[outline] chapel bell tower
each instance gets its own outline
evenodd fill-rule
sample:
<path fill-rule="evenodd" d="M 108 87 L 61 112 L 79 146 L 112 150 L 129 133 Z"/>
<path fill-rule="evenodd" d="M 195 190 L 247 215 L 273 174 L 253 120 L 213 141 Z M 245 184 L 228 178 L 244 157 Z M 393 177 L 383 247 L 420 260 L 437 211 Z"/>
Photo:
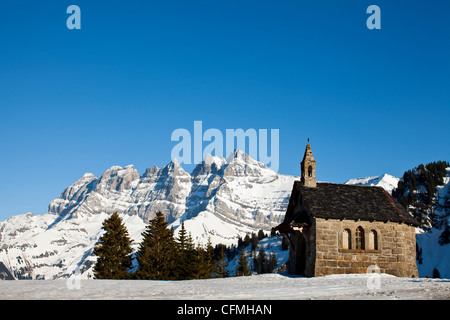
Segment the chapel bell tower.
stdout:
<path fill-rule="evenodd" d="M 303 159 L 301 163 L 301 184 L 307 187 L 316 187 L 316 173 L 315 175 L 316 167 L 316 162 L 313 156 L 309 142 L 309 137 L 308 139 L 308 143 L 306 147 Z"/>

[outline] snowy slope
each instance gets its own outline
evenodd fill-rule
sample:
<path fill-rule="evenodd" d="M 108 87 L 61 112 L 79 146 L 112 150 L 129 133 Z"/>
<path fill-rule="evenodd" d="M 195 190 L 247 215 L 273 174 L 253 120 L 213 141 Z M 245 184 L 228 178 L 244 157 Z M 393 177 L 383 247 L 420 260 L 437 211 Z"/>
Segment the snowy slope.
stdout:
<path fill-rule="evenodd" d="M 102 233 L 102 223 L 109 215 L 104 213 L 89 217 L 80 217 L 63 220 L 54 226 L 55 217 L 51 215 L 34 216 L 29 213 L 25 215 L 13 217 L 2 223 L 1 229 L 2 233 L 2 241 L 7 247 L 0 250 L 0 261 L 9 268 L 17 279 L 55 279 L 67 275 L 67 269 L 79 265 L 81 272 L 86 273 L 95 261 L 91 253 L 96 242 Z M 138 216 L 122 216 L 136 248 L 141 238 L 141 233 L 146 226 Z M 28 220 L 32 221 L 24 227 L 18 227 Z"/>
<path fill-rule="evenodd" d="M 267 256 L 272 253 L 275 253 L 277 260 L 277 266 L 275 269 L 275 271 L 279 270 L 286 262 L 289 256 L 289 250 L 281 250 L 281 235 L 271 237 L 267 237 L 260 240 L 254 254 L 257 255 L 262 246 L 265 251 Z M 235 272 L 238 265 L 239 255 L 238 253 L 233 259 L 229 262 L 228 269 L 230 275 L 234 275 Z M 244 248 L 246 255 L 248 263 L 249 268 L 253 268 L 253 262 L 252 258 L 251 245 Z M 257 273 L 253 271 L 253 275 Z"/>
<path fill-rule="evenodd" d="M 450 244 L 440 245 L 439 242 L 439 237 L 443 231 L 445 225 L 450 225 L 450 212 L 446 211 L 446 207 L 445 204 L 450 204 L 450 168 L 447 168 L 447 175 L 444 179 L 444 185 L 437 187 L 436 195 L 437 203 L 434 207 L 435 221 L 441 220 L 442 226 L 434 225 L 428 233 L 418 229 L 416 236 L 417 243 L 422 252 L 422 262 L 417 264 L 420 277 L 433 276 L 434 269 L 438 270 L 441 278 L 450 278 Z"/>
<path fill-rule="evenodd" d="M 184 215 L 172 223 L 176 228 L 184 219 L 186 228 L 197 242 L 206 244 L 209 236 L 212 243 L 235 244 L 238 236 L 243 236 L 248 233 L 256 232 L 260 229 L 268 231 L 274 226 L 278 225 L 284 218 L 293 183 L 298 177 L 279 174 L 269 169 L 265 165 L 254 160 L 244 153 L 237 151 L 231 161 L 226 164 L 220 159 L 213 157 L 207 158 L 205 163 L 196 168 L 193 173 L 193 188 L 187 202 L 187 209 Z"/>
<path fill-rule="evenodd" d="M 181 307 L 192 299 L 205 301 L 211 299 L 218 300 L 222 299 L 231 300 L 275 300 L 280 299 L 287 300 L 320 299 L 346 300 L 353 299 L 360 300 L 439 299 L 446 300 L 450 299 L 450 284 L 448 280 L 422 278 L 418 279 L 402 278 L 384 274 L 379 275 L 379 287 L 369 286 L 375 275 L 359 274 L 335 275 L 314 278 L 292 277 L 279 274 L 264 274 L 245 277 L 234 277 L 217 279 L 174 281 L 125 280 L 80 280 L 78 290 L 74 285 L 75 280 L 37 281 L 5 281 L 0 292 L 0 300 L 15 299 L 53 299 L 57 300 L 66 299 L 119 299 L 128 300 L 147 299 L 182 300 Z M 272 316 L 278 316 L 282 310 L 273 310 Z M 213 314 L 221 316 L 219 307 L 219 313 Z"/>

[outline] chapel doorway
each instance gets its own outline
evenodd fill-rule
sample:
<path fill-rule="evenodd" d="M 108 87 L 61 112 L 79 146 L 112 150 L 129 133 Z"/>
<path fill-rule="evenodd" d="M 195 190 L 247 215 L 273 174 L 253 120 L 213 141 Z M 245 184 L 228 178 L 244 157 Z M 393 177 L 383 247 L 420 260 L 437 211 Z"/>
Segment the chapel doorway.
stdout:
<path fill-rule="evenodd" d="M 305 275 L 306 257 L 306 240 L 302 232 L 297 232 L 296 236 L 295 251 L 295 274 L 298 275 Z"/>

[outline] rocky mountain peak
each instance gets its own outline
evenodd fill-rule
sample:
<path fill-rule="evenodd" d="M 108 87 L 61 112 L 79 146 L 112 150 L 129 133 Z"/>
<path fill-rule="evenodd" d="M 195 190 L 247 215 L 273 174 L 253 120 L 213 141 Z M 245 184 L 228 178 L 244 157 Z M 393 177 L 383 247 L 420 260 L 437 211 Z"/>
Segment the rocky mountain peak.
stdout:
<path fill-rule="evenodd" d="M 211 174 L 216 174 L 226 165 L 226 161 L 224 158 L 215 156 L 208 154 L 205 158 L 205 160 L 203 161 L 195 167 L 191 174 L 192 177 L 195 178 L 198 176 L 203 176 Z"/>

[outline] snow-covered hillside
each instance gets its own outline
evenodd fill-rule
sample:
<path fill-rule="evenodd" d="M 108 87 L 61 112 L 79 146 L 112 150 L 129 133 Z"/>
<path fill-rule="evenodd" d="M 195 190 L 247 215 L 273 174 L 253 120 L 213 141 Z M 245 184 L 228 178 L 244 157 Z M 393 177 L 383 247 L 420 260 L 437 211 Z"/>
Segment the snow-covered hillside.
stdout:
<path fill-rule="evenodd" d="M 444 179 L 444 185 L 437 187 L 435 198 L 436 203 L 433 207 L 434 211 L 434 218 L 435 224 L 427 233 L 419 229 L 416 235 L 416 239 L 420 253 L 420 259 L 417 264 L 419 272 L 419 276 L 423 277 L 428 276 L 432 277 L 436 269 L 437 270 L 441 278 L 450 278 L 450 244 L 439 244 L 439 239 L 445 227 L 450 225 L 450 214 L 449 210 L 450 198 L 450 168 L 447 168 L 447 175 Z"/>
<path fill-rule="evenodd" d="M 281 245 L 281 235 L 275 235 L 277 236 L 263 238 L 259 241 L 256 250 L 252 253 L 256 256 L 262 247 L 265 251 L 266 255 L 273 253 L 275 254 L 277 261 L 277 265 L 275 271 L 279 270 L 285 264 L 288 259 L 289 255 L 289 250 L 282 250 Z M 228 269 L 230 275 L 234 275 L 238 265 L 239 255 L 237 255 L 229 262 Z M 249 245 L 242 249 L 245 250 L 249 268 L 253 270 L 253 260 L 252 256 L 251 245 Z M 251 271 L 255 274 L 255 270 Z"/>
<path fill-rule="evenodd" d="M 37 216 L 28 213 L 26 214 L 12 217 L 2 223 L 0 228 L 4 245 L 0 251 L 0 263 L 6 266 L 17 279 L 53 279 L 67 276 L 67 269 L 72 270 L 77 266 L 87 274 L 95 261 L 95 257 L 92 256 L 93 247 L 102 233 L 102 223 L 110 214 L 102 213 L 91 216 L 79 216 L 75 218 L 62 220 L 55 224 L 55 216 L 48 214 Z M 131 216 L 121 214 L 136 249 L 145 225 L 141 218 L 135 215 Z"/>

